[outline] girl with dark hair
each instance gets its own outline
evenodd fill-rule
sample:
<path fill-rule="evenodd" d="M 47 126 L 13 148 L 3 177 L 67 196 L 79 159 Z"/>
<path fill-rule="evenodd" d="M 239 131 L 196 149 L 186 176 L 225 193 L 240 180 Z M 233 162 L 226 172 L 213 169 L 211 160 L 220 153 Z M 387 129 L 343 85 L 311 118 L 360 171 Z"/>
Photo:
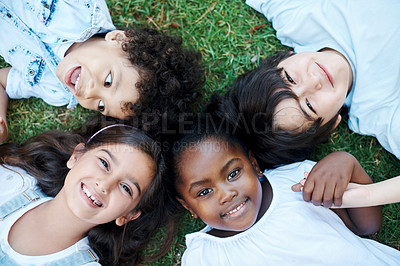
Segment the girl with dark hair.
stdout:
<path fill-rule="evenodd" d="M 114 124 L 100 129 L 87 140 L 77 134 L 51 131 L 43 133 L 20 144 L 11 143 L 1 145 L 0 150 L 2 185 L 0 191 L 0 242 L 0 264 L 5 265 L 15 264 L 56 265 L 98 265 L 98 261 L 107 264 L 118 264 L 125 261 L 135 264 L 143 259 L 141 253 L 153 233 L 163 224 L 169 224 L 169 234 L 166 238 L 164 249 L 159 251 L 164 254 L 173 239 L 171 233 L 175 224 L 169 219 L 167 201 L 162 178 L 165 171 L 165 166 L 159 145 L 145 134 L 133 127 L 121 124 Z"/>
<path fill-rule="evenodd" d="M 291 186 L 295 183 L 298 176 L 311 169 L 314 163 L 310 161 L 305 161 L 288 165 L 271 170 L 261 171 L 254 156 L 240 140 L 225 130 L 216 129 L 205 119 L 183 134 L 172 146 L 172 165 L 174 172 L 175 191 L 177 199 L 195 218 L 199 217 L 207 226 L 201 231 L 186 235 L 187 248 L 182 258 L 182 265 L 340 265 L 396 265 L 400 259 L 400 252 L 395 249 L 356 235 L 366 235 L 374 233 L 380 228 L 382 216 L 380 207 L 358 208 L 332 210 L 303 201 L 301 194 L 291 191 Z M 338 153 L 344 160 L 342 167 L 351 171 L 351 182 L 366 184 L 373 183 L 355 158 L 346 153 Z"/>

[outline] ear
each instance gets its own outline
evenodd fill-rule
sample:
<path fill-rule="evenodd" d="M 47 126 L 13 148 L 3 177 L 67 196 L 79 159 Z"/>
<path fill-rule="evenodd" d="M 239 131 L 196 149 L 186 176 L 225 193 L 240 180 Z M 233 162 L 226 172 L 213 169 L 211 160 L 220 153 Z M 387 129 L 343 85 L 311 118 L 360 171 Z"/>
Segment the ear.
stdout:
<path fill-rule="evenodd" d="M 197 214 L 194 212 L 186 202 L 186 201 L 178 197 L 176 197 L 176 198 L 181 205 L 190 212 L 193 218 L 198 218 Z"/>
<path fill-rule="evenodd" d="M 338 126 L 341 121 L 341 115 L 339 114 L 336 120 L 335 124 L 333 128 L 334 129 Z"/>
<path fill-rule="evenodd" d="M 255 157 L 254 156 L 250 150 L 249 152 L 249 159 L 254 169 L 257 174 L 257 175 L 262 176 L 262 172 Z"/>
<path fill-rule="evenodd" d="M 73 153 L 67 162 L 67 166 L 70 170 L 71 169 L 83 154 L 83 152 L 85 148 L 85 144 L 83 143 L 79 143 L 74 149 Z"/>
<path fill-rule="evenodd" d="M 108 41 L 115 41 L 119 43 L 120 43 L 126 39 L 126 35 L 124 31 L 120 30 L 114 30 L 112 31 L 107 33 L 105 37 L 105 40 Z"/>
<path fill-rule="evenodd" d="M 117 226 L 122 226 L 126 224 L 128 222 L 137 219 L 141 214 L 141 210 L 139 210 L 124 216 L 122 216 L 116 219 L 116 221 L 115 221 Z"/>

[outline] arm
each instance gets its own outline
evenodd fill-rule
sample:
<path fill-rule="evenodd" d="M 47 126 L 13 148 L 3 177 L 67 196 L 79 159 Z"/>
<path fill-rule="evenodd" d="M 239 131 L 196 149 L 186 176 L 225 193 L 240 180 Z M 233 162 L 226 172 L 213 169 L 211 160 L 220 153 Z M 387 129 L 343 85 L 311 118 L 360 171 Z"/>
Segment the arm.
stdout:
<path fill-rule="evenodd" d="M 0 142 L 2 142 L 7 139 L 8 135 L 8 127 L 6 122 L 6 118 L 8 103 L 8 98 L 7 94 L 5 90 L 7 83 L 7 77 L 11 67 L 7 67 L 9 68 L 4 68 L 0 69 Z"/>
<path fill-rule="evenodd" d="M 361 184 L 371 184 L 372 180 L 353 156 L 345 152 L 335 152 L 328 155 L 315 165 L 308 175 L 307 179 L 293 186 L 293 191 L 303 191 L 303 198 L 307 201 L 311 200 L 316 205 L 321 205 L 322 201 L 325 207 L 331 207 L 333 200 L 336 207 L 342 205 L 342 197 L 349 182 Z M 375 207 L 343 209 L 337 209 L 333 210 L 353 232 L 359 235 L 366 235 L 371 234 L 380 229 L 382 221 L 381 206 Z"/>
<path fill-rule="evenodd" d="M 350 230 L 359 235 L 368 235 L 372 234 L 376 232 L 381 228 L 382 222 L 382 211 L 381 206 L 368 207 L 352 208 L 347 208 L 346 209 L 344 205 L 342 209 L 332 209 L 342 220 Z M 354 166 L 350 180 L 350 182 L 360 184 L 372 184 L 372 180 L 361 166 L 357 160 L 351 155 Z"/>
<path fill-rule="evenodd" d="M 343 202 L 341 208 L 347 208 L 362 207 L 382 205 L 387 204 L 400 202 L 400 176 L 398 176 L 393 178 L 377 183 L 365 185 L 350 183 L 343 196 Z"/>

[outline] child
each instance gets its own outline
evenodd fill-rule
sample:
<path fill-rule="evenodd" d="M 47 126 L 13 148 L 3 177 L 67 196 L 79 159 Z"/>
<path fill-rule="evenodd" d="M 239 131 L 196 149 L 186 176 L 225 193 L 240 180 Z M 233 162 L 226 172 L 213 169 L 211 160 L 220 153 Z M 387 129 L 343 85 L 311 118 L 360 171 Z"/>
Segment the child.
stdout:
<path fill-rule="evenodd" d="M 244 91 L 248 91 L 249 100 L 239 99 L 240 112 L 252 114 L 256 111 L 268 113 L 268 118 L 258 123 L 265 123 L 271 139 L 265 146 L 269 150 L 282 149 L 277 154 L 287 153 L 290 158 L 271 158 L 271 165 L 291 162 L 304 159 L 315 145 L 325 140 L 341 120 L 339 112 L 343 104 L 349 108 L 349 128 L 360 134 L 375 136 L 384 148 L 400 158 L 399 112 L 400 98 L 399 82 L 400 54 L 398 47 L 400 39 L 400 2 L 395 0 L 384 1 L 374 0 L 366 2 L 361 0 L 328 1 L 272 0 L 247 0 L 247 4 L 265 15 L 276 31 L 277 38 L 285 45 L 293 48 L 295 53 L 280 54 L 268 59 L 252 72 L 244 75 L 236 87 L 239 92 L 233 92 L 237 96 Z M 269 82 L 265 83 L 267 78 L 263 74 L 269 74 Z"/>
<path fill-rule="evenodd" d="M 45 132 L 20 145 L 10 143 L 0 146 L 2 184 L 0 196 L 0 254 L 0 264 L 5 265 L 33 265 L 98 265 L 99 257 L 101 262 L 108 264 L 118 264 L 124 261 L 137 264 L 141 257 L 141 252 L 151 236 L 161 224 L 167 221 L 162 176 L 165 170 L 165 165 L 161 156 L 161 149 L 153 140 L 133 127 L 120 124 L 114 124 L 101 129 L 85 142 L 80 135 L 60 132 Z"/>
<path fill-rule="evenodd" d="M 49 3 L 42 1 L 19 1 L 5 0 L 0 3 L 0 17 L 1 33 L 0 55 L 13 67 L 0 69 L 0 141 L 4 141 L 8 134 L 6 115 L 8 98 L 20 98 L 37 97 L 54 106 L 66 105 L 70 108 L 74 107 L 78 102 L 85 108 L 99 111 L 104 115 L 120 119 L 128 119 L 134 114 L 156 114 L 187 112 L 189 108 L 200 96 L 199 89 L 203 81 L 203 70 L 200 64 L 200 53 L 183 49 L 181 38 L 168 36 L 153 29 L 139 28 L 132 28 L 125 31 L 115 30 L 108 10 L 104 0 L 73 1 L 65 0 Z"/>
<path fill-rule="evenodd" d="M 361 238 L 354 234 L 372 234 L 381 227 L 381 208 L 377 207 L 333 210 L 305 202 L 299 193 L 293 193 L 290 188 L 298 176 L 310 170 L 314 163 L 307 160 L 264 172 L 265 178 L 252 154 L 238 139 L 222 130 L 216 130 L 205 123 L 201 122 L 175 143 L 173 149 L 174 182 L 177 193 L 177 198 L 193 217 L 202 219 L 207 225 L 203 230 L 186 236 L 187 249 L 182 258 L 182 265 L 278 265 L 371 265 L 396 265 L 400 259 L 400 252 L 394 249 L 369 239 Z M 352 169 L 351 181 L 371 184 L 371 180 L 354 158 L 344 166 Z"/>

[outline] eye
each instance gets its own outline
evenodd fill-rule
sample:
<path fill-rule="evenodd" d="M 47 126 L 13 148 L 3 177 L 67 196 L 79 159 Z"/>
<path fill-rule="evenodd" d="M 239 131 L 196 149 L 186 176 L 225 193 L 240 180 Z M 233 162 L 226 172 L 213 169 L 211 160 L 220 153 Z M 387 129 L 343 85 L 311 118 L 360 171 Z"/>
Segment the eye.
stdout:
<path fill-rule="evenodd" d="M 314 113 L 316 114 L 316 112 L 312 106 L 306 98 L 306 104 L 309 109 Z"/>
<path fill-rule="evenodd" d="M 102 112 L 105 110 L 105 106 L 103 101 L 101 100 L 100 100 L 98 105 L 98 109 L 101 113 Z"/>
<path fill-rule="evenodd" d="M 109 166 L 108 162 L 100 158 L 100 160 L 102 164 L 106 169 L 108 171 L 109 170 Z"/>
<path fill-rule="evenodd" d="M 236 169 L 231 172 L 229 174 L 227 179 L 229 180 L 227 181 L 232 181 L 230 180 L 237 178 L 240 172 L 240 170 L 238 169 Z"/>
<path fill-rule="evenodd" d="M 129 186 L 125 185 L 126 184 L 121 184 L 121 187 L 131 196 L 132 196 L 132 192 Z"/>
<path fill-rule="evenodd" d="M 284 71 L 286 79 L 291 83 L 295 85 L 296 84 L 289 74 L 285 71 Z"/>
<path fill-rule="evenodd" d="M 212 189 L 208 188 L 204 189 L 202 189 L 198 194 L 198 196 L 204 196 L 212 192 Z"/>
<path fill-rule="evenodd" d="M 107 76 L 105 81 L 104 84 L 105 87 L 110 87 L 112 84 L 112 76 L 110 72 L 108 75 L 109 76 Z"/>

